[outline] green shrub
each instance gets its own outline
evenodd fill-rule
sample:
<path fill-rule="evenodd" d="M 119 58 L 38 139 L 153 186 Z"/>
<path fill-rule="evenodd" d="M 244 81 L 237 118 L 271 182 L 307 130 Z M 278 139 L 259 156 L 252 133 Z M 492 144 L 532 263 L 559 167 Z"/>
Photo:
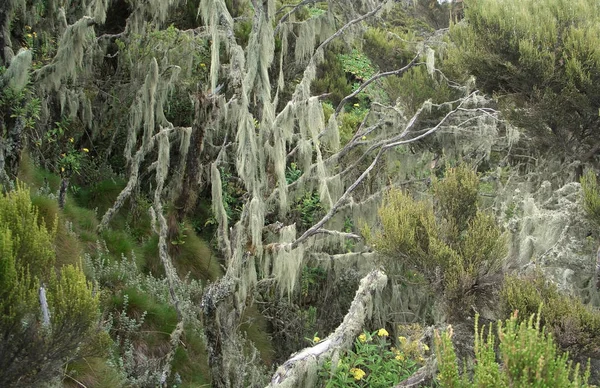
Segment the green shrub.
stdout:
<path fill-rule="evenodd" d="M 490 326 L 486 338 L 484 338 L 485 326 L 478 330 L 478 316 L 476 316 L 475 331 L 475 358 L 473 376 L 469 377 L 467 373 L 460 376 L 457 359 L 452 342 L 452 328 L 440 335 L 436 331 L 435 344 L 439 371 L 437 379 L 441 387 L 548 387 L 590 387 L 587 383 L 590 371 L 589 366 L 582 377 L 578 364 L 573 368 L 567 353 L 560 355 L 552 336 L 542 329 L 540 323 L 540 315 L 533 315 L 526 321 L 518 322 L 516 311 L 505 323 L 499 321 L 497 326 L 499 361 L 497 361 L 495 347 L 496 339 Z"/>
<path fill-rule="evenodd" d="M 552 146 L 570 157 L 585 154 L 597 144 L 597 140 L 590 138 L 600 123 L 597 100 L 600 96 L 600 55 L 597 48 L 600 43 L 600 11 L 595 0 L 575 0 L 571 1 L 555 0 L 465 0 L 465 20 L 451 27 L 450 36 L 456 46 L 449 51 L 450 63 L 454 61 L 456 69 L 476 77 L 478 88 L 487 93 L 496 95 L 508 116 L 533 133 L 540 144 Z"/>
<path fill-rule="evenodd" d="M 592 170 L 588 170 L 581 178 L 581 184 L 583 196 L 583 201 L 584 209 L 589 219 L 600 226 L 600 188 L 598 185 L 596 175 Z"/>
<path fill-rule="evenodd" d="M 583 304 L 580 300 L 560 293 L 556 286 L 545 279 L 542 273 L 527 277 L 521 277 L 511 276 L 506 278 L 500 293 L 500 300 L 504 314 L 516 310 L 525 317 L 536 312 L 541 304 L 541 322 L 554 336 L 558 344 L 562 349 L 571 353 L 575 358 L 596 352 L 600 346 L 600 312 Z"/>
<path fill-rule="evenodd" d="M 73 360 L 86 343 L 93 341 L 98 336 L 91 331 L 97 322 L 99 302 L 97 296 L 92 296 L 91 286 L 78 266 L 67 265 L 55 271 L 56 256 L 54 248 L 55 225 L 49 230 L 38 218 L 38 211 L 31 203 L 29 191 L 19 184 L 16 190 L 0 197 L 0 347 L 2 351 L 0 355 L 0 386 L 6 387 L 19 386 L 35 386 L 60 374 L 65 361 Z M 44 285 L 49 313 L 48 322 L 43 316 L 38 296 L 40 284 Z"/>
<path fill-rule="evenodd" d="M 363 232 L 368 243 L 386 256 L 384 263 L 392 276 L 398 272 L 405 273 L 415 270 L 423 276 L 442 296 L 449 314 L 455 314 L 466 309 L 493 286 L 495 278 L 501 276 L 501 267 L 506 251 L 505 239 L 492 215 L 480 211 L 477 206 L 478 180 L 476 174 L 464 166 L 446 170 L 446 177 L 432 184 L 433 202 L 425 201 L 416 201 L 403 192 L 392 190 L 386 196 L 383 204 L 378 213 L 381 223 L 381 229 L 372 234 L 367 227 Z"/>

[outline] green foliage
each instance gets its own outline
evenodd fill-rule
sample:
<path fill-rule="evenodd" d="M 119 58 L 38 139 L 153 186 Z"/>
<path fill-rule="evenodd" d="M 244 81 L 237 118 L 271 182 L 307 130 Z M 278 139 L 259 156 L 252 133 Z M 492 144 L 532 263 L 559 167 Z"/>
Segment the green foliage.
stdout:
<path fill-rule="evenodd" d="M 339 57 L 340 61 L 345 72 L 352 74 L 355 78 L 361 81 L 365 81 L 370 78 L 375 74 L 377 70 L 373 65 L 370 59 L 363 53 L 356 49 L 354 49 L 348 54 L 340 54 Z"/>
<path fill-rule="evenodd" d="M 583 198 L 583 205 L 586 213 L 590 220 L 600 226 L 600 188 L 598 185 L 596 175 L 592 170 L 588 170 L 581 178 L 581 183 Z"/>
<path fill-rule="evenodd" d="M 514 276 L 506 278 L 500 293 L 500 302 L 505 313 L 517 310 L 523 317 L 535 313 L 541 305 L 541 323 L 553 334 L 556 341 L 563 350 L 568 351 L 575 357 L 593 353 L 597 351 L 600 343 L 600 313 L 596 310 L 584 305 L 580 300 L 561 293 L 554 284 L 549 282 L 540 273 L 536 275 L 522 278 Z"/>
<path fill-rule="evenodd" d="M 291 165 L 286 168 L 286 184 L 290 184 L 294 182 L 300 178 L 303 172 L 302 170 L 298 168 L 298 166 L 295 162 L 291 162 L 290 164 Z"/>
<path fill-rule="evenodd" d="M 307 228 L 313 225 L 318 216 L 322 213 L 324 209 L 321 204 L 319 194 L 315 191 L 307 191 L 296 203 L 294 207 L 294 212 L 300 220 L 300 224 L 302 227 Z"/>
<path fill-rule="evenodd" d="M 366 104 L 355 103 L 350 110 L 342 112 L 339 118 L 340 122 L 339 126 L 340 140 L 340 144 L 343 145 L 347 143 L 351 140 L 359 126 L 362 122 L 366 116 L 369 110 Z"/>
<path fill-rule="evenodd" d="M 301 293 L 302 297 L 306 298 L 309 294 L 309 292 L 321 283 L 326 281 L 327 275 L 325 271 L 320 267 L 305 266 L 302 268 L 302 272 L 300 280 L 301 288 Z"/>
<path fill-rule="evenodd" d="M 474 217 L 477 212 L 477 207 L 479 180 L 476 174 L 465 165 L 461 165 L 447 171 L 443 180 L 434 179 L 432 182 L 432 189 L 436 202 L 436 207 L 439 213 L 440 218 L 448 221 L 449 225 L 453 232 L 462 231 L 466 229 L 467 225 Z"/>
<path fill-rule="evenodd" d="M 501 273 L 501 265 L 506 251 L 505 240 L 492 215 L 480 211 L 477 206 L 478 180 L 476 174 L 465 166 L 447 170 L 444 179 L 434 181 L 432 186 L 433 204 L 427 201 L 416 201 L 401 191 L 392 190 L 386 196 L 383 204 L 378 213 L 381 221 L 381 230 L 373 234 L 367 227 L 363 232 L 369 244 L 386 255 L 385 265 L 391 273 L 408 273 L 415 270 L 436 287 L 443 296 L 448 314 L 455 314 L 473 303 L 486 292 L 486 284 Z"/>
<path fill-rule="evenodd" d="M 320 385 L 329 388 L 364 387 L 383 388 L 394 386 L 411 375 L 417 368 L 417 363 L 408 357 L 400 350 L 392 347 L 388 338 L 389 334 L 384 328 L 371 333 L 364 332 L 355 340 L 354 349 L 347 352 L 341 356 L 337 365 L 332 365 L 330 361 L 326 362 L 319 373 Z"/>
<path fill-rule="evenodd" d="M 498 2 L 494 0 L 471 0 L 466 3 L 465 14 L 466 23 L 460 23 L 451 28 L 451 37 L 457 46 L 450 54 L 449 67 L 465 70 L 476 77 L 479 88 L 488 93 L 498 93 L 503 99 L 506 112 L 521 124 L 534 128 L 540 142 L 549 143 L 548 138 L 553 139 L 554 144 L 572 154 L 572 148 L 564 145 L 583 146 L 583 150 L 598 142 L 591 136 L 600 122 L 597 102 L 600 95 L 600 52 L 596 49 L 600 44 L 600 11 L 595 0 L 576 0 L 567 2 L 562 0 L 511 0 Z"/>
<path fill-rule="evenodd" d="M 76 129 L 74 123 L 69 119 L 65 117 L 60 121 L 54 123 L 53 127 L 45 133 L 44 141 L 39 141 L 40 151 L 54 171 L 62 177 L 68 177 L 79 174 L 83 160 L 89 152 L 89 148 L 81 147 L 77 148 L 75 144 L 79 144 L 83 134 Z"/>
<path fill-rule="evenodd" d="M 38 216 L 38 209 L 33 206 L 31 202 L 29 190 L 19 184 L 18 189 L 0 197 L 0 224 L 5 230 L 10 230 L 12 237 L 12 251 L 16 257 L 15 265 L 18 271 L 28 271 L 32 277 L 44 279 L 49 276 L 55 261 L 55 254 L 53 245 L 56 232 L 56 222 L 52 219 L 52 224 L 47 227 Z"/>
<path fill-rule="evenodd" d="M 328 93 L 327 99 L 332 102 L 335 107 L 341 100 L 352 92 L 352 85 L 347 76 L 338 54 L 335 49 L 325 51 L 323 62 L 317 67 L 317 77 L 311 84 L 311 90 L 312 94 L 317 95 Z"/>
<path fill-rule="evenodd" d="M 427 71 L 426 66 L 418 66 L 411 69 L 405 73 L 400 77 L 387 77 L 383 82 L 382 87 L 392 101 L 400 100 L 401 104 L 405 107 L 408 114 L 414 114 L 422 105 L 425 101 L 430 100 L 435 104 L 440 104 L 446 101 L 452 100 L 456 97 L 456 92 L 450 88 L 445 80 L 441 80 L 437 75 L 431 76 Z"/>
<path fill-rule="evenodd" d="M 495 338 L 490 327 L 487 334 L 487 339 L 484 338 L 485 327 L 478 329 L 478 316 L 476 316 L 475 331 L 475 356 L 474 371 L 471 379 L 467 373 L 460 376 L 456 357 L 451 340 L 452 328 L 442 334 L 436 332 L 435 341 L 439 372 L 437 378 L 440 386 L 456 388 L 467 387 L 588 387 L 589 366 L 582 377 L 577 363 L 574 369 L 567 353 L 560 354 L 552 337 L 540 326 L 540 315 L 533 314 L 527 321 L 519 322 L 516 313 L 504 322 L 498 321 L 499 362 L 496 361 Z"/>
<path fill-rule="evenodd" d="M 414 33 L 410 32 L 405 34 L 401 32 L 399 34 L 380 28 L 369 28 L 366 32 L 364 36 L 363 50 L 365 54 L 373 64 L 383 71 L 389 71 L 399 69 L 408 63 L 413 57 L 409 55 L 413 52 L 407 48 L 407 42 L 413 42 L 415 38 Z"/>
<path fill-rule="evenodd" d="M 0 385 L 5 387 L 31 385 L 59 375 L 61 367 L 65 361 L 76 357 L 81 346 L 95 339 L 97 335 L 91 332 L 97 321 L 99 303 L 98 296 L 92 296 L 91 286 L 79 267 L 70 264 L 55 271 L 54 236 L 57 230 L 54 225 L 49 231 L 39 218 L 37 209 L 32 205 L 28 190 L 19 184 L 16 190 L 0 197 L 0 347 L 4 350 L 0 355 L 0 366 L 3 372 L 0 376 Z M 42 311 L 37 294 L 40 284 L 44 285 L 50 317 L 47 328 L 42 322 Z"/>

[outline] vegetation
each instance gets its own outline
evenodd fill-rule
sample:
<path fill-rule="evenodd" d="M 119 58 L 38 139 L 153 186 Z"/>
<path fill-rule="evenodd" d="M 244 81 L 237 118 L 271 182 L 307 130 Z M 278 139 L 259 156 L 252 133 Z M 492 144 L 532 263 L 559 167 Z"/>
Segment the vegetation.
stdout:
<path fill-rule="evenodd" d="M 467 311 L 472 304 L 485 299 L 485 294 L 490 292 L 489 286 L 496 284 L 501 276 L 501 269 L 506 250 L 504 237 L 492 216 L 478 209 L 478 191 L 479 181 L 476 174 L 465 165 L 461 165 L 455 168 L 448 168 L 443 179 L 434 181 L 432 185 L 433 203 L 426 201 L 416 201 L 401 191 L 392 191 L 387 195 L 379 212 L 382 228 L 371 236 L 370 229 L 365 230 L 367 241 L 379 251 L 385 254 L 388 258 L 385 262 L 390 269 L 403 272 L 415 270 L 420 274 L 436 289 L 436 293 L 443 296 L 447 313 L 453 315 Z"/>
<path fill-rule="evenodd" d="M 600 312 L 583 304 L 580 300 L 575 299 L 558 291 L 557 286 L 549 282 L 539 273 L 534 276 L 522 277 L 511 276 L 506 279 L 501 291 L 501 301 L 504 312 L 517 311 L 523 316 L 528 316 L 534 313 L 539 309 L 540 316 L 538 320 L 545 328 L 547 332 L 552 333 L 555 343 L 564 351 L 568 351 L 572 357 L 584 360 L 598 352 L 597 346 L 600 336 Z"/>
<path fill-rule="evenodd" d="M 593 134 L 598 125 L 599 117 L 597 109 L 600 57 L 597 50 L 600 10 L 594 0 L 579 0 L 568 3 L 560 0 L 547 0 L 542 7 L 539 1 L 531 0 L 524 1 L 516 0 L 498 2 L 491 0 L 473 0 L 466 2 L 465 15 L 466 23 L 456 24 L 451 30 L 451 38 L 457 47 L 448 55 L 460 71 L 476 77 L 478 86 L 489 93 L 495 93 L 511 118 L 526 127 L 544 147 L 551 147 L 576 160 L 588 162 L 598 148 Z"/>
<path fill-rule="evenodd" d="M 412 374 L 417 369 L 418 363 L 412 359 L 400 348 L 391 346 L 388 331 L 383 328 L 371 333 L 363 332 L 357 337 L 354 343 L 354 349 L 349 351 L 339 359 L 337 366 L 332 366 L 330 361 L 325 363 L 320 372 L 321 386 L 330 388 L 337 387 L 387 387 L 394 386 Z M 315 337 L 316 342 L 321 339 Z M 420 361 L 424 359 L 420 356 Z"/>
<path fill-rule="evenodd" d="M 475 387 L 486 386 L 495 387 L 528 386 L 540 387 L 549 386 L 574 387 L 589 387 L 588 380 L 590 372 L 589 363 L 585 373 L 581 373 L 579 364 L 573 367 L 566 353 L 561 355 L 552 337 L 540 326 L 540 315 L 533 315 L 527 320 L 519 321 L 516 311 L 506 322 L 499 321 L 497 327 L 499 363 L 496 356 L 496 338 L 492 331 L 492 325 L 486 334 L 485 326 L 478 330 L 478 319 L 476 315 L 475 334 L 475 357 L 472 378 L 466 373 L 460 376 L 456 357 L 452 343 L 452 327 L 441 334 L 435 333 L 436 356 L 440 363 L 437 379 L 442 387 Z"/>
<path fill-rule="evenodd" d="M 99 297 L 92 294 L 92 287 L 79 266 L 66 265 L 56 269 L 54 243 L 56 232 L 56 223 L 48 226 L 39 218 L 37 208 L 32 206 L 29 191 L 20 184 L 14 191 L 0 197 L 0 282 L 2 286 L 0 293 L 0 326 L 2 353 L 0 360 L 1 367 L 0 384 L 7 387 L 39 384 L 59 376 L 59 368 L 65 362 L 75 360 L 87 351 L 100 352 L 99 348 L 89 348 L 100 334 L 93 330 L 98 327 L 99 307 Z"/>
<path fill-rule="evenodd" d="M 584 386 L 588 378 L 566 360 L 595 364 L 600 360 L 599 271 L 593 251 L 599 237 L 588 221 L 600 224 L 597 142 L 600 7 L 592 0 L 361 1 L 141 0 L 0 0 L 0 386 L 131 387 L 233 387 L 322 385 L 331 387 L 436 384 L 434 365 L 439 364 L 438 382 L 451 386 L 542 386 L 551 380 L 565 386 Z M 491 323 L 500 319 L 497 336 L 471 328 L 477 311 Z M 449 325 L 455 330 L 437 337 L 438 351 L 430 353 L 434 328 Z M 600 382 L 600 376 L 590 367 L 590 382 Z M 567 296 L 553 282 L 574 291 Z M 533 261 L 539 273 L 527 275 Z M 455 354 L 466 357 L 458 369 Z M 590 219 L 578 217 L 582 206 Z M 513 351 L 516 343 L 529 354 Z"/>

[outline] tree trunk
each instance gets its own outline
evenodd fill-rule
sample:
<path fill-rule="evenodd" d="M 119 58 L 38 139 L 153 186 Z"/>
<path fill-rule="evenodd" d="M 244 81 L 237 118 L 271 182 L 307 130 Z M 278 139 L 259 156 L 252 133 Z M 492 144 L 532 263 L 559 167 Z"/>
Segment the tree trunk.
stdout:
<path fill-rule="evenodd" d="M 205 94 L 198 89 L 195 102 L 195 114 L 185 167 L 183 173 L 181 190 L 175 201 L 178 222 L 182 222 L 185 217 L 195 206 L 197 198 L 197 189 L 200 170 L 200 157 L 202 153 L 207 121 L 210 113 L 210 102 Z"/>
<path fill-rule="evenodd" d="M 8 17 L 11 12 L 11 1 L 3 0 L 0 5 L 0 66 L 8 67 L 10 60 L 8 53 L 8 49 L 10 49 L 10 37 L 9 22 Z"/>
<path fill-rule="evenodd" d="M 69 179 L 66 177 L 62 177 L 61 182 L 59 193 L 58 203 L 60 209 L 64 209 L 64 207 L 66 203 L 66 199 L 67 191 L 69 183 Z"/>

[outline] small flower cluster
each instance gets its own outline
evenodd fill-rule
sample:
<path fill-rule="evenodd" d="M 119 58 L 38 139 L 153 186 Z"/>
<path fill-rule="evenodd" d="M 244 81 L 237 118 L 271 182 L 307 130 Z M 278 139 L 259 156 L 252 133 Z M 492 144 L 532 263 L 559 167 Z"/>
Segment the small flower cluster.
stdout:
<path fill-rule="evenodd" d="M 353 376 L 355 380 L 360 380 L 367 374 L 362 369 L 358 368 L 351 368 L 349 372 Z"/>

